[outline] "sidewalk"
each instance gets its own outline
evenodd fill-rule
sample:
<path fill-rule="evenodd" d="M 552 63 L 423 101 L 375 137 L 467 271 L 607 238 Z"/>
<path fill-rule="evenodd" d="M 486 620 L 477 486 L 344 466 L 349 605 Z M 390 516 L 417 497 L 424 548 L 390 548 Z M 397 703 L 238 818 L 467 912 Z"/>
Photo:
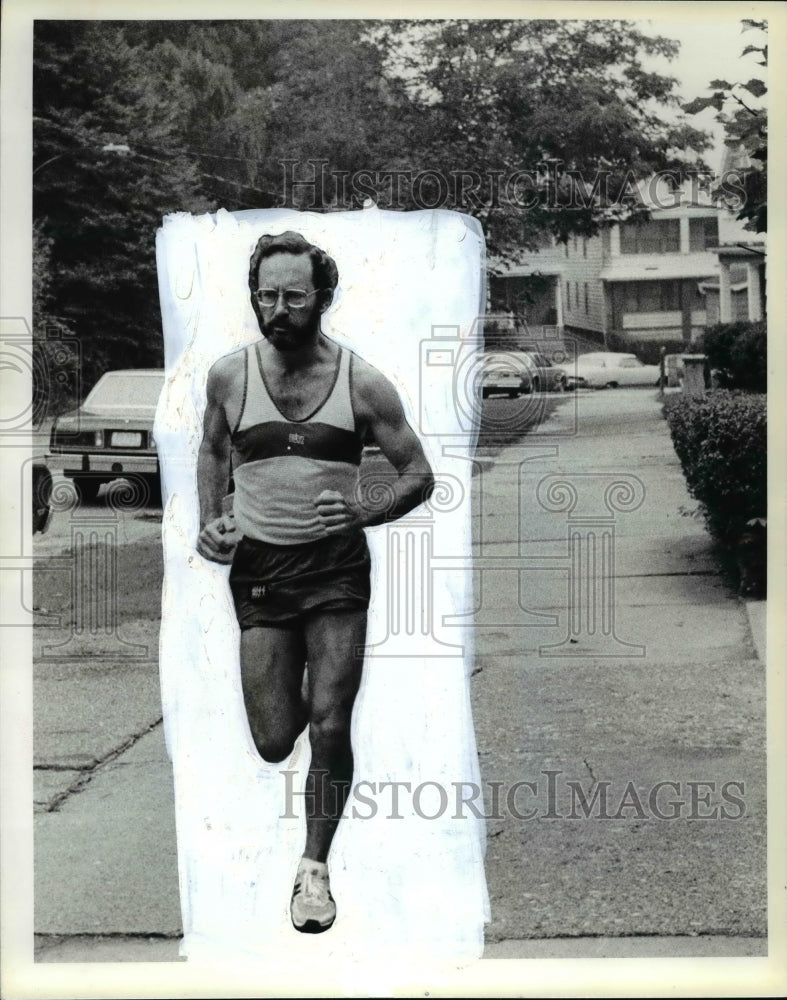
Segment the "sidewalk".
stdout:
<path fill-rule="evenodd" d="M 525 557 L 526 571 L 484 570 L 485 597 L 478 617 L 474 713 L 483 776 L 509 788 L 520 782 L 519 814 L 489 818 L 487 863 L 492 909 L 485 956 L 527 956 L 555 946 L 563 954 L 636 955 L 656 938 L 677 942 L 675 954 L 741 954 L 739 948 L 766 951 L 765 740 L 765 604 L 742 602 L 723 577 L 702 521 L 680 513 L 693 508 L 655 391 L 582 392 L 525 441 L 500 453 L 480 486 L 484 507 L 476 555 L 498 557 L 518 553 L 504 524 L 512 483 L 519 483 L 519 554 Z M 614 614 L 604 610 L 604 558 L 614 587 Z M 739 792 L 744 804 L 724 810 L 724 795 Z M 573 583 L 567 534 L 575 536 Z"/>
<path fill-rule="evenodd" d="M 511 816 L 489 819 L 487 869 L 492 907 L 485 958 L 760 955 L 765 953 L 764 602 L 745 604 L 723 582 L 702 523 L 679 514 L 680 506 L 691 506 L 654 392 L 625 390 L 568 397 L 547 425 L 520 445 L 505 449 L 483 475 L 484 556 L 515 552 L 557 567 L 530 571 L 484 570 L 487 593 L 477 631 L 477 673 L 472 682 L 481 771 L 487 781 L 540 783 L 535 802 L 540 808 L 545 772 L 559 773 L 561 796 L 567 781 L 579 781 L 588 797 L 606 781 L 616 809 L 629 782 L 644 797 L 658 781 L 676 781 L 686 802 L 689 782 L 743 782 L 746 814 L 737 820 L 700 822 L 683 813 L 673 820 L 638 816 L 636 806 L 605 822 L 593 814 L 570 821 L 568 799 L 557 802 L 559 817 L 521 821 Z M 40 962 L 176 962 L 180 924 L 171 778 L 159 724 L 98 771 L 84 791 L 70 796 L 57 811 L 36 815 L 36 960 Z M 538 483 L 552 473 L 567 478 L 599 473 L 635 475 L 643 487 L 643 503 L 615 519 L 616 634 L 622 642 L 644 647 L 644 655 L 607 657 L 591 635 L 576 643 L 583 655 L 544 656 L 538 651 L 566 634 L 566 514 L 545 511 L 536 498 Z M 517 482 L 523 499 L 517 538 L 512 533 Z M 609 437 L 609 408 L 613 398 L 619 434 Z M 580 436 L 567 434 L 576 415 Z"/>

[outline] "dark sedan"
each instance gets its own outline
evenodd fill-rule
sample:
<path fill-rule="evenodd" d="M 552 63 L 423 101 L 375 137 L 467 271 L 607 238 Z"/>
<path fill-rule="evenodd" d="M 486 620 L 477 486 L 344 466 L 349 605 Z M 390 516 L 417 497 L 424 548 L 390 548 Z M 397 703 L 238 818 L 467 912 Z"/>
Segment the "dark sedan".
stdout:
<path fill-rule="evenodd" d="M 47 465 L 72 479 L 84 501 L 95 499 L 102 484 L 121 478 L 141 481 L 154 496 L 159 492 L 159 465 L 152 433 L 156 407 L 164 382 L 164 371 L 155 369 L 111 371 L 102 376 L 78 410 L 58 418 L 52 428 Z"/>

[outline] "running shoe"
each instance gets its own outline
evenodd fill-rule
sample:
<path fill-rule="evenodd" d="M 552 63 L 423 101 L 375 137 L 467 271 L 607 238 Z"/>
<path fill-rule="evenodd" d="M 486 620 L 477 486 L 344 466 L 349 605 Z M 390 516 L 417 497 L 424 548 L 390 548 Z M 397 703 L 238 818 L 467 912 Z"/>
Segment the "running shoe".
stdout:
<path fill-rule="evenodd" d="M 334 922 L 336 915 L 336 906 L 330 891 L 330 885 L 327 864 L 303 858 L 300 863 L 294 886 L 291 902 L 291 920 L 296 930 L 303 933 L 320 933 L 329 929 Z"/>

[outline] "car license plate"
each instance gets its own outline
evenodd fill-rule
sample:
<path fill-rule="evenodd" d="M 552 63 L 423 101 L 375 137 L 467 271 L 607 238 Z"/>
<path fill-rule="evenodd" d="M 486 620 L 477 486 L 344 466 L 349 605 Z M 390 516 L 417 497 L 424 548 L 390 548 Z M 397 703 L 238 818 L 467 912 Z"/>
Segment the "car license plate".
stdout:
<path fill-rule="evenodd" d="M 111 435 L 111 447 L 141 447 L 142 443 L 142 436 L 141 432 L 114 431 Z"/>

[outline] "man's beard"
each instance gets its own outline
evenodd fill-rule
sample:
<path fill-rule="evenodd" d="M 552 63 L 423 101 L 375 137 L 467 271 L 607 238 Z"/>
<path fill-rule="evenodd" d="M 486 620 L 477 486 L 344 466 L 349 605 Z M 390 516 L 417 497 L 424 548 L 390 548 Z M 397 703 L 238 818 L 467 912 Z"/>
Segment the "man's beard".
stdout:
<path fill-rule="evenodd" d="M 319 330 L 319 318 L 315 317 L 313 321 L 302 327 L 295 327 L 286 321 L 264 322 L 260 323 L 262 335 L 278 350 L 285 352 L 297 351 L 309 343 L 314 341 Z"/>

